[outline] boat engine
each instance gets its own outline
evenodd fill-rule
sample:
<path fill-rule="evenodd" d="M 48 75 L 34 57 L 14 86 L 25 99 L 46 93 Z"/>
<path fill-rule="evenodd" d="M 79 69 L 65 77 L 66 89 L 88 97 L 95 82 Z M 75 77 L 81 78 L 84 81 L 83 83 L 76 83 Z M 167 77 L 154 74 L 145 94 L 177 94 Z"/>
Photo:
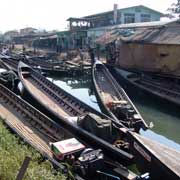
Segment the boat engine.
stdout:
<path fill-rule="evenodd" d="M 96 150 L 90 149 L 92 148 L 88 148 L 83 151 L 78 159 L 78 160 L 74 166 L 75 170 L 83 177 L 90 177 L 94 176 L 97 172 L 97 170 L 102 170 L 104 167 L 104 156 L 101 149 Z"/>

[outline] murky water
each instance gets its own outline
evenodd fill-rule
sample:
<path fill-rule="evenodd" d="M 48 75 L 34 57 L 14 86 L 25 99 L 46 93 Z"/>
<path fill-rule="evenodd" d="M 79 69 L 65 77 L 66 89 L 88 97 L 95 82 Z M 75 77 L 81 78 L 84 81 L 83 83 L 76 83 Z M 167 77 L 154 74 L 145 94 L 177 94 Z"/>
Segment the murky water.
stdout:
<path fill-rule="evenodd" d="M 178 150 L 180 150 L 180 112 L 177 107 L 174 106 L 167 103 L 168 102 L 163 102 L 155 98 L 152 98 L 142 93 L 137 93 L 137 89 L 126 89 L 129 96 L 136 106 L 147 123 L 153 122 L 154 126 L 152 130 L 144 131 L 146 132 L 142 131 L 140 132 L 145 136 L 149 137 Z M 93 94 L 91 81 L 90 77 L 86 76 L 87 77 L 65 78 L 47 78 L 53 81 L 53 83 L 54 83 L 67 91 L 94 108 L 100 111 L 94 94 Z"/>

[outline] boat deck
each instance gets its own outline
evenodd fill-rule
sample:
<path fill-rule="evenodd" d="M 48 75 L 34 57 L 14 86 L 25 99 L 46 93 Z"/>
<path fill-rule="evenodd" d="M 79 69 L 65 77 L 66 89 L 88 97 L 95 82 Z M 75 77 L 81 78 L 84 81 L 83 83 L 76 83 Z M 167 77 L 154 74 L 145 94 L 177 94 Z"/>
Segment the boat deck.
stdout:
<path fill-rule="evenodd" d="M 132 133 L 135 138 L 142 144 L 143 144 L 148 151 L 149 151 L 164 164 L 170 169 L 174 172 L 180 177 L 180 151 L 176 151 L 176 150 L 164 145 L 157 142 L 149 139 L 138 134 L 134 133 Z"/>
<path fill-rule="evenodd" d="M 133 73 L 118 69 L 117 72 L 119 72 L 124 78 L 135 86 L 152 94 L 167 100 L 176 104 L 179 105 L 180 99 L 180 95 L 179 91 L 180 87 L 175 85 L 175 84 L 169 82 L 165 84 L 165 82 L 161 81 L 154 80 L 150 80 L 145 78 L 138 77 L 134 74 Z"/>
<path fill-rule="evenodd" d="M 62 167 L 62 165 L 58 163 L 54 158 L 53 160 L 53 155 L 51 151 L 49 143 L 51 142 L 55 142 L 66 139 L 68 137 L 70 137 L 69 133 L 65 132 L 61 127 L 35 109 L 20 98 L 17 97 L 17 96 L 0 84 L 0 116 L 3 121 L 16 133 L 26 142 L 36 149 L 38 151 L 52 162 L 57 165 L 57 166 Z"/>
<path fill-rule="evenodd" d="M 5 123 L 18 133 L 19 135 L 28 141 L 28 143 L 29 143 L 39 151 L 44 154 L 45 152 L 48 156 L 52 157 L 52 155 L 48 142 L 52 141 L 53 143 L 54 139 L 47 138 L 47 136 L 42 136 L 42 134 L 40 134 L 36 128 L 32 127 L 32 125 L 26 121 L 25 120 L 23 117 L 17 114 L 16 110 L 10 107 L 8 107 L 6 103 L 5 104 L 1 98 L 0 101 L 0 115 L 3 120 L 4 118 Z"/>
<path fill-rule="evenodd" d="M 43 89 L 38 89 L 35 85 L 35 84 L 32 80 L 32 79 L 25 78 L 27 79 L 25 79 L 24 80 L 24 81 L 27 86 L 27 88 L 28 86 L 35 95 L 36 93 L 36 97 L 38 97 L 38 98 L 43 100 L 44 104 L 48 107 L 49 107 L 53 108 L 53 112 L 54 111 L 61 116 L 66 117 L 70 116 L 68 114 L 68 112 L 67 114 L 65 110 L 62 110 L 62 108 L 59 108 L 59 104 L 55 102 L 55 101 L 50 98 L 46 92 L 45 94 Z"/>
<path fill-rule="evenodd" d="M 10 70 L 10 66 L 9 68 L 8 65 L 6 65 L 0 58 L 0 69 L 9 70 Z"/>
<path fill-rule="evenodd" d="M 120 122 L 128 128 L 134 129 L 134 131 L 138 132 L 140 128 L 147 129 L 148 127 L 147 125 L 134 105 L 124 90 L 121 86 L 111 74 L 107 68 L 103 64 L 98 61 L 94 64 L 93 71 L 93 80 L 96 92 L 97 97 L 99 98 L 100 106 L 103 112 L 104 112 L 109 115 L 113 118 L 118 122 Z"/>

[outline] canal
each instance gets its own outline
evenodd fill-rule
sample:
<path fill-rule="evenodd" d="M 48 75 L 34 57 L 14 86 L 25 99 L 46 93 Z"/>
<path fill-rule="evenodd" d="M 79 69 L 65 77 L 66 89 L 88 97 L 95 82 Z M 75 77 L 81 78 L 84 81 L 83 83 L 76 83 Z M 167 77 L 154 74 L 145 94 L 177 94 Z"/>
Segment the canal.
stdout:
<path fill-rule="evenodd" d="M 156 98 L 153 98 L 141 92 L 139 92 L 135 89 L 131 89 L 131 87 L 126 87 L 125 89 L 127 93 L 140 112 L 143 117 L 148 124 L 152 122 L 154 126 L 151 130 L 143 131 L 139 132 L 145 136 L 167 145 L 168 146 L 180 150 L 180 113 L 179 108 L 168 103 L 160 100 Z M 91 80 L 90 76 L 85 76 L 81 77 L 75 77 L 71 78 L 67 77 L 62 78 L 58 77 L 49 77 L 48 79 L 65 90 L 78 98 L 94 108 L 100 111 L 96 98 L 93 92 Z"/>

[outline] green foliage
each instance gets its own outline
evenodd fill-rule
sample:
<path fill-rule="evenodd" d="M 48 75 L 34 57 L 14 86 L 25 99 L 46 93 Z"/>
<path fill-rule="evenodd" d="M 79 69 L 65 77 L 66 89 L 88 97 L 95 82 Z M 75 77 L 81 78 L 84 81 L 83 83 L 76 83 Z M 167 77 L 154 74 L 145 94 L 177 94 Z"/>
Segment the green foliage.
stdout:
<path fill-rule="evenodd" d="M 180 0 L 177 0 L 177 3 L 173 3 L 169 9 L 168 7 L 168 11 L 172 14 L 180 14 Z"/>
<path fill-rule="evenodd" d="M 54 180 L 54 179 L 58 180 L 65 179 L 65 177 L 58 172 L 55 171 L 49 161 L 43 159 L 43 157 L 35 150 L 26 144 L 13 134 L 10 133 L 8 129 L 4 126 L 1 120 L 0 121 L 0 179 L 3 180 L 14 180 L 24 160 L 25 156 L 28 156 L 32 158 L 30 162 L 29 166 L 25 175 L 24 180 Z"/>

